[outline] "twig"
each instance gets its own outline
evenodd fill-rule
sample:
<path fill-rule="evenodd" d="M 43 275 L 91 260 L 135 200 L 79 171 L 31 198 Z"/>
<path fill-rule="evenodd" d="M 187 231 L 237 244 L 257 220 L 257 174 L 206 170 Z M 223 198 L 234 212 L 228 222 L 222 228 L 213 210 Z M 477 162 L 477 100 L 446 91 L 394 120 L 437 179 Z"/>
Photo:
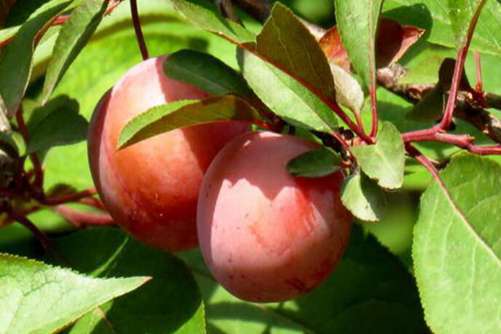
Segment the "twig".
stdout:
<path fill-rule="evenodd" d="M 97 192 L 94 188 L 92 188 L 80 192 L 72 193 L 59 196 L 55 197 L 51 197 L 42 199 L 41 202 L 43 204 L 52 206 L 53 205 L 58 205 L 66 203 L 74 202 L 78 202 L 83 199 L 86 198 L 94 196 Z"/>
<path fill-rule="evenodd" d="M 403 141 L 407 144 L 414 142 L 431 141 L 447 143 L 467 150 L 480 155 L 501 155 L 501 145 L 483 146 L 478 146 L 474 144 L 474 138 L 468 135 L 463 135 L 449 134 L 435 128 L 413 131 L 402 134 Z"/>
<path fill-rule="evenodd" d="M 130 6 L 133 25 L 136 36 L 136 37 L 138 44 L 143 60 L 145 60 L 149 58 L 149 54 L 147 48 L 142 30 L 137 6 L 137 1 L 135 0 L 130 0 Z"/>
<path fill-rule="evenodd" d="M 44 180 L 44 175 L 42 165 L 36 153 L 29 154 L 29 156 L 32 163 L 35 176 L 35 179 L 33 183 L 34 189 L 36 194 L 39 195 L 41 194 Z M 23 113 L 23 109 L 20 107 L 16 113 L 16 119 L 19 130 L 25 142 L 28 143 L 30 139 L 29 132 L 24 119 Z"/>
<path fill-rule="evenodd" d="M 469 47 L 482 9 L 486 1 L 482 1 L 474 14 L 468 27 L 467 34 L 464 41 L 464 45 L 461 46 L 458 51 L 453 75 L 451 88 L 449 92 L 449 95 L 442 119 L 440 123 L 436 127 L 444 130 L 448 130 L 452 121 L 459 89 L 462 79 L 464 71 L 464 66 Z"/>
<path fill-rule="evenodd" d="M 47 236 L 33 223 L 24 215 L 18 214 L 12 210 L 8 212 L 9 218 L 19 223 L 31 231 L 31 232 L 40 243 L 46 252 L 49 252 L 51 249 L 51 243 Z"/>
<path fill-rule="evenodd" d="M 478 92 L 482 92 L 483 90 L 483 83 L 482 76 L 481 61 L 480 54 L 478 51 L 474 51 L 473 55 L 474 55 L 475 66 L 476 70 L 476 83 L 475 90 Z"/>
<path fill-rule="evenodd" d="M 445 185 L 440 177 L 439 173 L 437 169 L 429 158 L 424 155 L 416 148 L 410 143 L 406 143 L 405 146 L 407 152 L 410 156 L 414 158 L 424 166 L 430 173 L 437 182 L 438 183 L 445 189 Z"/>

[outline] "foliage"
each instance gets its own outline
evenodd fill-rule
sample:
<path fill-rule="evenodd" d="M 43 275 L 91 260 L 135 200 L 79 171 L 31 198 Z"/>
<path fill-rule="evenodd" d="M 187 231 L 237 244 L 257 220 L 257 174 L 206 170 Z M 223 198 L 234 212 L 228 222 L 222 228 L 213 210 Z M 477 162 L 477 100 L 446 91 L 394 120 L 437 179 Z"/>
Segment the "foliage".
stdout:
<path fill-rule="evenodd" d="M 492 0 L 410 0 L 318 1 L 317 13 L 311 13 L 311 0 L 283 1 L 268 5 L 242 6 L 243 1 L 229 1 L 218 7 L 210 0 L 139 0 L 140 26 L 130 18 L 129 0 L 84 0 L 10 1 L 0 1 L 0 305 L 0 333 L 51 333 L 63 330 L 68 333 L 260 333 L 500 333 L 501 323 L 497 306 L 501 303 L 501 158 L 501 1 Z M 345 176 L 340 199 L 355 219 L 349 247 L 334 271 L 320 287 L 302 297 L 282 303 L 256 304 L 237 300 L 213 279 L 198 250 L 173 254 L 149 248 L 113 226 L 83 227 L 110 224 L 110 219 L 94 191 L 87 160 L 86 131 L 98 100 L 140 57 L 134 28 L 141 28 L 150 56 L 170 54 L 162 69 L 169 77 L 196 86 L 211 95 L 206 99 L 177 101 L 146 110 L 120 130 L 120 150 L 167 131 L 218 121 L 238 120 L 253 123 L 254 130 L 264 129 L 294 135 L 315 142 L 318 147 L 289 161 L 286 167 L 293 177 L 315 179 L 341 170 Z M 315 16 L 325 27 L 311 24 Z"/>

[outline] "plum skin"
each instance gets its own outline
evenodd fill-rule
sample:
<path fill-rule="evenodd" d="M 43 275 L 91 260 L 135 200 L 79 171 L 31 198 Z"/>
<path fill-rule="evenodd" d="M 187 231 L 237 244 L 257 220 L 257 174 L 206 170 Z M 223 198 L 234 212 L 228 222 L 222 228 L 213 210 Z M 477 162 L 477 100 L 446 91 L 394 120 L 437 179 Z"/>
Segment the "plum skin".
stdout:
<path fill-rule="evenodd" d="M 352 215 L 341 205 L 340 194 L 343 174 L 339 172 L 320 178 L 310 179 L 293 177 L 286 171 L 286 165 L 292 158 L 319 146 L 295 137 L 267 132 L 255 132 L 241 135 L 235 138 L 220 151 L 209 167 L 200 190 L 197 215 L 197 224 L 200 247 L 205 261 L 216 280 L 234 295 L 242 299 L 255 302 L 276 302 L 290 299 L 307 292 L 314 288 L 330 274 L 347 246 L 351 229 Z"/>
<path fill-rule="evenodd" d="M 204 174 L 214 156 L 231 138 L 247 130 L 249 125 L 243 122 L 217 122 L 173 130 L 138 143 L 119 151 L 117 145 L 120 131 L 133 117 L 155 106 L 183 99 L 202 99 L 208 95 L 193 86 L 169 78 L 164 74 L 163 63 L 169 59 L 165 56 L 146 60 L 131 68 L 101 100 L 95 110 L 90 123 L 88 135 L 88 151 L 91 173 L 98 192 L 105 206 L 115 221 L 138 239 L 152 246 L 169 251 L 177 251 L 189 249 L 197 246 L 196 220 L 196 207 L 200 185 Z"/>

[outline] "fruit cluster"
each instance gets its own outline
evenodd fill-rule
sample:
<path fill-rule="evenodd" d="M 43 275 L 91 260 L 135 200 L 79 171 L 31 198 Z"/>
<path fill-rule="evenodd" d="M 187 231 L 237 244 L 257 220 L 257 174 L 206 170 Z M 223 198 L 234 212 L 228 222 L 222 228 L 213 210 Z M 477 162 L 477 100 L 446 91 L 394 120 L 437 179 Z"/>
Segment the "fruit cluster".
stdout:
<path fill-rule="evenodd" d="M 286 168 L 288 161 L 303 153 L 316 148 L 317 144 L 292 136 L 262 131 L 251 131 L 250 124 L 242 121 L 224 121 L 178 129 L 151 138 L 121 150 L 117 150 L 118 137 L 122 128 L 135 116 L 155 106 L 179 100 L 207 98 L 207 94 L 192 86 L 169 78 L 164 74 L 163 67 L 166 56 L 147 60 L 131 69 L 100 101 L 94 113 L 89 132 L 89 156 L 92 175 L 100 196 L 114 220 L 135 237 L 150 245 L 169 251 L 180 251 L 200 246 L 205 261 L 215 278 L 229 291 L 242 299 L 259 302 L 279 301 L 293 298 L 314 288 L 333 270 L 348 242 L 352 217 L 339 201 L 343 175 L 341 171 L 322 178 L 301 178 L 290 175 Z"/>

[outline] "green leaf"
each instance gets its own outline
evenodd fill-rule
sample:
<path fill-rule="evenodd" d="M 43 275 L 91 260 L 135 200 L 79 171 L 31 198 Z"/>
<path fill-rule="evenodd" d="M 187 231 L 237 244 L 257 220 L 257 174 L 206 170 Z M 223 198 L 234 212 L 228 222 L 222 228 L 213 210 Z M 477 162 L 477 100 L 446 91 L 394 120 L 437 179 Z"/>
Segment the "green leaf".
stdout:
<path fill-rule="evenodd" d="M 133 118 L 122 130 L 119 140 L 119 148 L 125 147 L 159 134 L 179 128 L 219 121 L 234 120 L 251 121 L 259 118 L 257 112 L 245 101 L 235 96 L 227 95 L 229 96 L 216 97 L 198 101 L 194 100 L 186 100 L 178 101 L 155 107 Z"/>
<path fill-rule="evenodd" d="M 199 290 L 191 274 L 182 262 L 168 253 L 150 248 L 135 240 L 119 230 L 112 228 L 95 228 L 81 231 L 55 240 L 56 247 L 65 257 L 73 268 L 97 277 L 148 275 L 153 278 L 148 284 L 125 296 L 116 299 L 88 313 L 77 322 L 70 332 L 71 334 L 120 333 L 147 333 L 154 334 L 173 333 L 200 334 L 205 333 L 205 318 L 204 309 Z"/>
<path fill-rule="evenodd" d="M 277 1 L 272 10 L 271 15 L 266 22 L 261 32 L 257 37 L 257 52 L 266 59 L 271 60 L 275 63 L 281 65 L 286 71 L 303 80 L 317 89 L 324 96 L 328 98 L 333 98 L 335 94 L 334 80 L 326 57 L 315 38 L 298 18 L 294 15 L 292 11 Z"/>
<path fill-rule="evenodd" d="M 356 158 L 361 168 L 369 177 L 378 181 L 379 186 L 389 189 L 396 189 L 402 186 L 404 176 L 405 158 L 405 153 L 403 141 L 397 128 L 391 122 L 383 122 L 381 129 L 378 134 L 376 144 L 371 145 L 357 146 L 352 148 L 352 152 Z"/>
<path fill-rule="evenodd" d="M 275 113 L 293 125 L 309 129 L 325 132 L 330 132 L 337 128 L 337 120 L 335 115 L 331 109 L 313 93 L 298 81 L 271 64 L 267 63 L 255 55 L 248 51 L 243 51 L 240 55 L 240 65 L 244 77 L 257 96 Z"/>
<path fill-rule="evenodd" d="M 86 139 L 88 123 L 86 119 L 78 113 L 79 109 L 78 102 L 65 96 L 59 96 L 42 107 L 35 109 L 27 125 L 30 132 L 30 138 L 27 148 L 27 154 L 43 151 L 55 146 L 67 145 L 77 143 Z"/>
<path fill-rule="evenodd" d="M 87 277 L 63 268 L 53 267 L 37 261 L 6 254 L 0 254 L 0 303 L 2 307 L 0 318 L 0 331 L 4 333 L 14 333 L 18 334 L 31 333 L 50 333 L 60 329 L 74 321 L 92 309 L 117 297 L 133 290 L 144 284 L 149 279 L 144 277 L 98 279 Z"/>
<path fill-rule="evenodd" d="M 357 218 L 364 221 L 379 221 L 383 218 L 387 204 L 387 197 L 383 190 L 373 181 L 360 171 L 359 170 L 344 180 L 341 199 L 344 206 Z"/>
<path fill-rule="evenodd" d="M 244 302 L 232 296 L 213 280 L 205 266 L 198 250 L 182 254 L 183 259 L 192 267 L 204 295 L 209 332 L 223 334 L 260 334 L 264 333 L 295 334 L 306 333 L 310 334 L 347 333 L 361 334 L 372 333 L 425 333 L 425 327 L 416 287 L 412 277 L 395 256 L 391 254 L 372 237 L 363 234 L 359 226 L 355 226 L 350 237 L 350 244 L 334 271 L 326 281 L 313 291 L 297 299 L 281 303 L 267 304 L 257 304 Z"/>
<path fill-rule="evenodd" d="M 339 170 L 340 169 L 339 165 L 341 161 L 340 156 L 334 152 L 324 147 L 304 153 L 288 162 L 287 166 L 288 172 L 295 176 L 306 177 L 321 177 L 329 175 Z"/>
<path fill-rule="evenodd" d="M 63 26 L 57 38 L 53 51 L 51 59 L 48 66 L 42 94 L 42 103 L 45 104 L 52 93 L 54 88 L 66 71 L 69 66 L 77 56 L 81 50 L 86 44 L 94 32 L 101 21 L 109 1 L 95 0 L 86 0 L 72 12 L 70 18 Z"/>
<path fill-rule="evenodd" d="M 219 13 L 214 5 L 207 3 L 204 5 L 191 0 L 170 0 L 176 10 L 182 14 L 189 22 L 203 29 L 221 36 L 230 41 L 237 44 L 249 43 L 255 41 L 255 36 L 241 25 L 233 21 L 223 18 Z"/>
<path fill-rule="evenodd" d="M 45 28 L 55 16 L 62 12 L 72 1 L 53 0 L 40 7 L 22 26 L 16 35 L 13 41 L 4 48 L 0 54 L 0 94 L 3 98 L 10 116 L 17 110 L 28 84 L 31 73 L 32 60 L 37 33 Z"/>
<path fill-rule="evenodd" d="M 455 35 L 457 43 L 457 47 L 460 48 L 465 44 L 468 31 L 472 21 L 478 19 L 482 9 L 486 2 L 486 0 L 448 0 L 448 10 L 451 21 L 452 29 Z"/>
<path fill-rule="evenodd" d="M 455 30 L 460 31 L 467 28 L 470 22 L 465 18 L 472 13 L 479 0 L 438 0 L 385 0 L 384 7 L 384 15 L 392 18 L 404 24 L 411 24 L 426 29 L 429 33 L 428 41 L 432 43 L 450 47 L 457 47 Z M 478 24 L 473 37 L 471 48 L 478 51 L 500 56 L 501 54 L 501 1 L 487 1 L 480 15 Z M 451 22 L 450 4 L 461 10 L 453 15 L 464 18 L 457 22 L 454 29 Z M 464 7 L 459 6 L 464 3 Z"/>
<path fill-rule="evenodd" d="M 383 0 L 361 0 L 355 1 L 335 0 L 336 19 L 337 25 L 343 44 L 347 51 L 354 68 L 361 77 L 366 88 L 372 87 L 376 79 L 375 42 L 378 25 L 379 16 L 382 6 Z"/>
<path fill-rule="evenodd" d="M 422 196 L 419 219 L 414 231 L 414 244 L 413 249 L 414 267 L 427 322 L 435 333 L 498 333 L 501 329 L 501 321 L 498 308 L 492 305 L 498 305 L 501 294 L 501 221 L 501 165 L 489 159 L 465 154 L 453 159 L 441 175 L 447 192 L 434 181 Z"/>
<path fill-rule="evenodd" d="M 252 92 L 245 81 L 240 74 L 217 58 L 202 52 L 192 50 L 184 49 L 170 55 L 164 65 L 164 70 L 168 77 L 191 84 L 212 95 L 226 95 L 231 94 L 243 97 L 252 96 Z"/>

